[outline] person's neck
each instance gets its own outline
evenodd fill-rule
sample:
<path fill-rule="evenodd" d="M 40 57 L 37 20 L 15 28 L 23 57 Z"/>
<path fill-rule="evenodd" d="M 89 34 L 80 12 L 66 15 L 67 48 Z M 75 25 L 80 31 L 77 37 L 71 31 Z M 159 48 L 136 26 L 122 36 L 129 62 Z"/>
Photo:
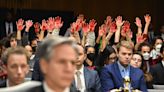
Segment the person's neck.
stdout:
<path fill-rule="evenodd" d="M 77 65 L 76 69 L 79 70 L 82 68 L 83 64 L 81 65 Z"/>
<path fill-rule="evenodd" d="M 6 85 L 10 87 L 14 86 L 19 85 L 12 82 L 13 81 L 8 80 L 8 85 Z"/>
<path fill-rule="evenodd" d="M 126 65 L 120 64 L 125 68 L 129 67 L 127 66 L 129 65 Z"/>
<path fill-rule="evenodd" d="M 164 63 L 164 58 L 162 60 Z"/>
<path fill-rule="evenodd" d="M 66 89 L 53 84 L 51 80 L 45 80 L 46 83 L 48 87 L 54 91 L 55 92 L 62 92 Z"/>
<path fill-rule="evenodd" d="M 127 69 L 128 65 L 123 64 L 119 62 L 121 66 L 122 65 L 125 69 L 126 67 Z"/>
<path fill-rule="evenodd" d="M 93 64 L 93 62 L 91 60 L 87 59 L 86 58 L 86 63 L 90 66 L 94 65 Z"/>

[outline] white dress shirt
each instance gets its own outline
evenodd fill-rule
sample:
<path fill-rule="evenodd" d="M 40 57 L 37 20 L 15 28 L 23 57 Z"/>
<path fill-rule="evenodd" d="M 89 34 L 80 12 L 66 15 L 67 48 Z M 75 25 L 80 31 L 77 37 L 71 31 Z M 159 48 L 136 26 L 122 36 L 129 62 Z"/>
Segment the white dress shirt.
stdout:
<path fill-rule="evenodd" d="M 86 88 L 85 83 L 84 70 L 84 65 L 80 68 L 82 69 L 76 70 L 74 75 L 76 87 L 77 87 L 77 77 L 76 72 L 79 71 L 80 71 L 80 76 L 82 88 L 80 91 L 81 92 L 85 92 Z"/>
<path fill-rule="evenodd" d="M 6 83 L 6 87 L 10 87 L 9 84 L 9 80 L 7 78 Z"/>
<path fill-rule="evenodd" d="M 46 92 L 57 92 L 55 91 L 49 87 L 48 86 L 46 82 L 43 83 L 43 87 L 45 91 Z M 63 92 L 70 92 L 70 88 L 68 88 L 70 87 L 66 88 Z"/>
<path fill-rule="evenodd" d="M 164 60 L 162 60 L 162 64 L 164 68 Z"/>

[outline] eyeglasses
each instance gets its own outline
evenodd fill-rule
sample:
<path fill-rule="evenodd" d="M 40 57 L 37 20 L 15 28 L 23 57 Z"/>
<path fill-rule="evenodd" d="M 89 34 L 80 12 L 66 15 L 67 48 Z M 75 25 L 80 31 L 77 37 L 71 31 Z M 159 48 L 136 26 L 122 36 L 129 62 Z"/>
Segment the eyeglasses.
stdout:
<path fill-rule="evenodd" d="M 131 59 L 134 61 L 142 62 L 142 60 L 141 59 L 133 58 Z"/>

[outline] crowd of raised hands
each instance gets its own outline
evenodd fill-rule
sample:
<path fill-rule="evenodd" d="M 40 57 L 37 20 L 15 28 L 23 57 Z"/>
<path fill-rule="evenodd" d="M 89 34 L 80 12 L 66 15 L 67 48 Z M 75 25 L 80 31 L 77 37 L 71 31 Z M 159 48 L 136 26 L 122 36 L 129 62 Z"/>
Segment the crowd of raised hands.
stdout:
<path fill-rule="evenodd" d="M 85 19 L 84 15 L 80 14 L 77 18 L 76 21 L 70 24 L 70 28 L 66 31 L 70 31 L 70 38 L 74 39 L 76 42 L 81 44 L 84 46 L 90 45 L 94 47 L 95 43 L 99 43 L 101 38 L 102 38 L 102 45 L 104 45 L 100 47 L 104 48 L 105 44 L 109 44 L 110 42 L 111 37 L 114 35 L 114 43 L 118 43 L 121 40 L 127 40 L 132 41 L 133 35 L 134 37 L 134 32 L 131 30 L 130 23 L 128 20 L 123 20 L 122 16 L 118 16 L 114 19 L 113 20 L 111 16 L 107 16 L 105 21 L 104 22 L 98 29 L 98 37 L 95 37 L 95 28 L 97 25 L 97 23 L 95 19 L 91 19 L 88 24 Z M 39 41 L 43 40 L 45 31 L 47 31 L 47 36 L 54 35 L 59 35 L 60 29 L 64 24 L 61 17 L 57 16 L 58 17 L 50 17 L 46 20 L 44 19 L 43 18 L 42 23 L 36 22 L 34 24 L 32 20 L 28 20 L 24 21 L 23 19 L 19 19 L 16 23 L 17 27 L 17 39 L 21 39 L 21 31 L 24 30 L 28 33 L 30 29 L 33 25 L 34 29 Z M 150 24 L 151 20 L 151 16 L 147 14 L 144 16 L 145 22 L 145 26 L 146 27 L 142 28 L 141 20 L 139 17 L 135 17 L 137 18 L 133 20 L 136 22 L 134 22 L 138 28 L 136 35 L 136 44 L 138 44 L 144 42 L 146 39 L 147 41 L 148 28 Z M 83 34 L 80 34 L 81 33 Z"/>
<path fill-rule="evenodd" d="M 85 51 L 84 52 L 86 55 L 84 62 L 84 66 L 96 71 L 100 72 L 101 68 L 105 66 L 113 63 L 119 59 L 118 54 L 118 50 L 120 43 L 124 47 L 123 45 L 128 45 L 130 46 L 124 46 L 127 48 L 131 48 L 133 52 L 131 56 L 135 55 L 139 55 L 139 59 L 133 58 L 136 60 L 132 60 L 134 59 L 130 57 L 129 64 L 136 68 L 140 68 L 143 71 L 146 82 L 154 81 L 153 80 L 152 76 L 150 73 L 150 66 L 154 65 L 158 63 L 162 60 L 163 57 L 160 51 L 163 45 L 163 41 L 164 41 L 161 37 L 154 39 L 155 42 L 153 44 L 153 49 L 151 48 L 150 43 L 146 43 L 144 42 L 148 42 L 149 38 L 148 34 L 149 28 L 149 26 L 151 22 L 151 17 L 148 13 L 144 16 L 144 22 L 141 22 L 141 18 L 137 17 L 133 20 L 135 21 L 130 23 L 128 20 L 124 20 L 122 16 L 118 16 L 115 18 L 110 17 L 112 16 L 107 16 L 103 24 L 102 24 L 98 27 L 97 28 L 98 24 L 95 19 L 92 19 L 87 22 L 86 20 L 87 20 L 83 14 L 80 14 L 74 22 L 70 24 L 70 27 L 65 30 L 66 32 L 64 36 L 68 37 L 68 39 L 72 40 L 79 45 L 83 47 Z M 6 48 L 19 46 L 23 46 L 26 50 L 27 49 L 30 54 L 30 61 L 31 65 L 30 66 L 31 72 L 33 72 L 34 63 L 35 63 L 38 54 L 36 49 L 44 39 L 45 38 L 53 36 L 59 36 L 60 30 L 64 24 L 64 22 L 60 16 L 55 16 L 57 17 L 50 17 L 47 19 L 43 19 L 41 23 L 37 22 L 33 22 L 33 20 L 24 20 L 21 18 L 16 21 L 17 32 L 13 34 L 15 34 L 15 37 L 12 33 L 8 38 L 9 38 L 9 45 L 5 44 L 8 42 L 1 43 L 6 39 L 3 39 L 0 43 L 1 47 L 5 46 L 3 47 L 5 48 L 1 48 L 0 55 L 4 52 Z M 0 61 L 0 79 L 3 74 L 1 73 L 3 66 Z M 136 31 L 131 31 L 134 30 L 131 26 L 132 23 L 136 25 L 137 29 Z M 33 39 L 29 39 L 31 35 L 32 35 L 36 38 Z M 137 61 L 138 63 L 139 61 L 138 65 L 133 63 Z M 146 49 L 141 50 L 145 45 Z M 31 32 L 35 34 L 31 34 L 29 33 Z M 126 42 L 122 44 L 121 42 Z M 141 23 L 146 23 L 144 24 Z M 33 58 L 36 57 L 35 59 Z M 127 40 L 127 44 L 126 43 Z"/>

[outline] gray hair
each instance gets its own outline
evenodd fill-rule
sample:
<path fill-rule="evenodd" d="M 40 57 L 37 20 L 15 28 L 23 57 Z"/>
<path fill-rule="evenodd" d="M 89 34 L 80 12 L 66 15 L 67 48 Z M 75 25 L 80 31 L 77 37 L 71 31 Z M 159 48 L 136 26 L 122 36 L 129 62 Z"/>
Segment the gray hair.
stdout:
<path fill-rule="evenodd" d="M 65 37 L 57 36 L 49 36 L 51 37 L 46 37 L 41 43 L 38 47 L 37 54 L 38 54 L 38 58 L 40 59 L 44 59 L 48 61 L 49 61 L 49 60 L 51 57 L 53 50 L 54 52 L 54 47 L 65 44 L 68 44 L 73 47 L 73 50 L 74 48 L 77 54 L 77 50 L 74 42 L 71 40 Z"/>

